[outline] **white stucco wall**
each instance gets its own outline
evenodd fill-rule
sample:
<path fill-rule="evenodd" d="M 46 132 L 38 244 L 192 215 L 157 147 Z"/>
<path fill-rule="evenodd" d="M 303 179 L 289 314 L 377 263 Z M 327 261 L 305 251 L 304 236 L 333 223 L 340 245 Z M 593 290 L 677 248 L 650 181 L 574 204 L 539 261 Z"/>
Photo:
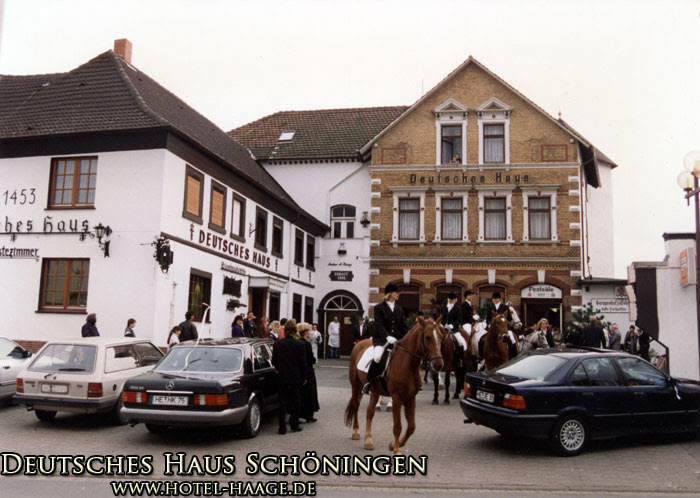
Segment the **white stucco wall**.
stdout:
<path fill-rule="evenodd" d="M 582 287 L 582 299 L 583 305 L 594 304 L 594 309 L 603 310 L 599 315 L 603 315 L 603 322 L 617 323 L 621 336 L 621 340 L 624 341 L 625 334 L 633 323 L 630 319 L 629 308 L 630 304 L 628 298 L 620 298 L 615 291 L 620 287 L 624 287 L 624 284 L 615 285 L 611 284 L 601 285 L 588 285 L 584 284 Z M 605 311 L 605 308 L 601 307 L 600 300 L 605 300 L 604 303 L 614 304 L 618 307 L 622 308 L 626 308 L 626 311 Z"/>
<path fill-rule="evenodd" d="M 612 168 L 601 163 L 599 166 L 600 188 L 594 188 L 584 183 L 583 202 L 588 201 L 586 205 L 582 207 L 582 211 L 586 217 L 582 227 L 582 245 L 588 248 L 589 263 L 585 275 L 589 277 L 614 277 L 614 250 L 613 237 L 614 233 L 613 218 L 612 173 Z"/>
<path fill-rule="evenodd" d="M 667 257 L 666 264 L 657 268 L 657 299 L 659 323 L 659 339 L 670 348 L 670 358 L 671 376 L 700 379 L 696 306 L 696 285 L 681 287 L 680 266 L 679 256 L 681 251 L 695 245 L 693 240 L 683 240 L 668 240 L 665 245 L 665 249 Z"/>

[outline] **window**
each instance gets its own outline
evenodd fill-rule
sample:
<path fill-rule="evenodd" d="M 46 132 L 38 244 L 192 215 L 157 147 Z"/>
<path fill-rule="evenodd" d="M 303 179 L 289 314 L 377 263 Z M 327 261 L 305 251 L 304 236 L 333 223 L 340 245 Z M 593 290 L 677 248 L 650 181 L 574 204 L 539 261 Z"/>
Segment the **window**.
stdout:
<path fill-rule="evenodd" d="M 635 358 L 625 357 L 617 359 L 623 372 L 627 386 L 641 386 L 646 385 L 665 386 L 667 383 L 667 377 L 660 371 L 643 361 Z"/>
<path fill-rule="evenodd" d="M 304 303 L 304 321 L 308 323 L 313 323 L 313 298 L 309 297 L 306 297 Z"/>
<path fill-rule="evenodd" d="M 399 200 L 399 239 L 419 239 L 420 212 L 420 200 L 416 198 L 403 198 Z"/>
<path fill-rule="evenodd" d="M 267 251 L 267 223 L 268 213 L 264 210 L 259 207 L 256 210 L 255 242 L 255 247 L 259 250 L 263 251 Z"/>
<path fill-rule="evenodd" d="M 530 197 L 528 201 L 529 231 L 529 239 L 551 239 L 551 222 L 550 197 L 538 197 L 534 198 Z"/>
<path fill-rule="evenodd" d="M 188 297 L 188 309 L 194 312 L 193 321 L 202 321 L 205 308 L 204 303 L 211 304 L 211 274 L 206 273 L 195 270 L 191 270 Z M 208 315 L 207 320 L 208 323 L 210 317 Z"/>
<path fill-rule="evenodd" d="M 295 130 L 290 130 L 292 131 L 283 131 L 280 135 L 278 139 L 279 142 L 288 142 L 292 140 L 295 134 Z"/>
<path fill-rule="evenodd" d="M 441 238 L 444 240 L 461 240 L 462 236 L 462 198 L 442 198 L 441 207 Z"/>
<path fill-rule="evenodd" d="M 254 361 L 254 369 L 258 370 L 272 367 L 270 355 L 268 351 L 263 344 L 259 344 L 254 347 L 255 360 Z"/>
<path fill-rule="evenodd" d="M 453 162 L 457 163 L 461 163 L 462 147 L 462 126 L 443 126 L 441 128 L 441 164 L 447 164 L 452 163 L 457 154 L 461 157 Z"/>
<path fill-rule="evenodd" d="M 245 222 L 246 200 L 234 193 L 231 193 L 232 201 L 231 229 L 230 236 L 235 239 L 241 241 L 245 241 Z"/>
<path fill-rule="evenodd" d="M 40 310 L 85 310 L 87 303 L 89 268 L 89 259 L 44 259 L 42 265 L 42 272 L 40 296 Z"/>
<path fill-rule="evenodd" d="M 315 264 L 314 260 L 315 256 L 315 238 L 312 236 L 307 234 L 306 239 L 306 268 L 311 270 L 315 270 Z"/>
<path fill-rule="evenodd" d="M 156 364 L 162 359 L 163 355 L 159 349 L 149 343 L 138 343 L 134 345 L 139 359 L 139 364 L 141 367 L 148 366 Z"/>
<path fill-rule="evenodd" d="M 505 145 L 504 124 L 483 124 L 483 157 L 485 163 L 505 163 Z"/>
<path fill-rule="evenodd" d="M 506 199 L 501 197 L 498 198 L 485 198 L 484 201 L 485 239 L 490 240 L 506 240 Z"/>
<path fill-rule="evenodd" d="M 298 294 L 294 293 L 293 295 L 293 299 L 292 318 L 299 322 L 301 321 L 302 303 L 302 296 Z"/>
<path fill-rule="evenodd" d="M 210 209 L 210 215 L 209 228 L 218 232 L 225 234 L 225 223 L 226 201 L 226 187 L 213 181 L 211 182 Z"/>
<path fill-rule="evenodd" d="M 447 298 L 450 293 L 453 292 L 457 295 L 457 303 L 461 302 L 463 293 L 461 286 L 452 284 L 444 284 L 436 287 L 436 303 L 442 306 L 447 304 Z"/>
<path fill-rule="evenodd" d="M 304 233 L 300 230 L 296 228 L 295 235 L 294 265 L 303 266 L 304 264 Z"/>
<path fill-rule="evenodd" d="M 105 352 L 105 373 L 134 369 L 139 367 L 139 361 L 134 348 L 133 345 L 121 345 L 107 348 Z"/>
<path fill-rule="evenodd" d="M 355 206 L 343 205 L 331 207 L 331 214 L 332 238 L 354 238 L 354 227 L 356 214 L 356 210 Z"/>
<path fill-rule="evenodd" d="M 478 293 L 479 299 L 478 304 L 478 308 L 480 309 L 486 306 L 490 306 L 492 303 L 491 299 L 493 292 L 499 292 L 501 295 L 501 302 L 507 302 L 506 289 L 500 286 L 486 286 L 479 288 Z"/>
<path fill-rule="evenodd" d="M 272 250 L 272 255 L 282 258 L 283 256 L 283 221 L 279 218 L 273 217 L 272 245 L 271 252 Z"/>
<path fill-rule="evenodd" d="M 590 358 L 582 361 L 572 373 L 570 380 L 571 384 L 577 386 L 591 386 L 595 387 L 616 386 L 622 385 L 614 365 L 612 358 Z"/>
<path fill-rule="evenodd" d="M 268 314 L 271 321 L 278 320 L 280 319 L 280 294 L 272 292 L 269 295 L 269 307 Z"/>
<path fill-rule="evenodd" d="M 61 158 L 52 160 L 50 184 L 49 208 L 80 207 L 94 206 L 96 185 L 97 157 L 84 157 L 82 158 Z"/>
<path fill-rule="evenodd" d="M 185 190 L 183 212 L 183 217 L 200 224 L 203 224 L 202 214 L 203 190 L 204 178 L 202 174 L 188 166 L 186 169 Z"/>

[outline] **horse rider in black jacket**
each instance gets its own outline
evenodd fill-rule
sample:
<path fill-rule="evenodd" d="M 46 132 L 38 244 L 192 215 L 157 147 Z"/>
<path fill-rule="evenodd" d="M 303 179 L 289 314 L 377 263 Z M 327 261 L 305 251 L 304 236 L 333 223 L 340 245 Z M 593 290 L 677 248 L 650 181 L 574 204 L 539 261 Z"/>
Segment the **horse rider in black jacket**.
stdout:
<path fill-rule="evenodd" d="M 363 387 L 362 391 L 365 395 L 369 393 L 371 383 L 380 373 L 380 362 L 387 343 L 392 343 L 401 338 L 406 334 L 407 330 L 403 312 L 397 301 L 399 297 L 399 289 L 395 284 L 391 283 L 385 287 L 385 300 L 374 307 L 374 330 L 372 335 L 373 343 L 373 360 L 368 369 L 366 384 Z"/>
<path fill-rule="evenodd" d="M 509 307 L 501 301 L 501 293 L 495 290 L 492 294 L 492 303 L 488 310 L 486 320 L 489 326 L 494 313 L 501 314 L 506 313 L 506 317 L 509 323 L 512 321 L 512 318 Z M 508 336 L 508 340 L 509 358 L 514 358 L 517 354 L 517 345 L 512 340 L 510 336 Z"/>
<path fill-rule="evenodd" d="M 457 303 L 457 295 L 453 292 L 448 293 L 448 301 L 446 305 L 443 305 L 440 312 L 442 316 L 442 324 L 450 333 L 455 334 L 456 344 L 454 357 L 457 364 L 461 363 L 461 362 L 466 344 L 461 344 L 464 340 L 460 333 L 462 322 L 462 317 L 461 308 Z"/>

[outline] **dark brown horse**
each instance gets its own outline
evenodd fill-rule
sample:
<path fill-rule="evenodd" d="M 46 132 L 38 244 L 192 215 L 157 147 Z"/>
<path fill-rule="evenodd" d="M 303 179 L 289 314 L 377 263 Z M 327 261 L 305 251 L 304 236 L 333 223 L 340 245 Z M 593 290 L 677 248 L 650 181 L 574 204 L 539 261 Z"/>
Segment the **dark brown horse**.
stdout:
<path fill-rule="evenodd" d="M 387 378 L 387 393 L 383 390 L 380 380 L 376 378 L 372 383 L 369 403 L 366 414 L 365 449 L 374 449 L 371 427 L 376 405 L 380 395 L 390 395 L 393 403 L 393 440 L 388 447 L 396 454 L 400 454 L 400 450 L 415 430 L 415 399 L 422 383 L 419 369 L 422 359 L 427 359 L 432 370 L 439 371 L 443 366 L 443 360 L 440 351 L 443 336 L 438 331 L 439 323 L 431 319 L 425 320 L 421 317 L 416 325 L 401 339 L 394 346 L 394 351 L 389 364 Z M 367 339 L 357 343 L 352 350 L 349 367 L 349 378 L 352 388 L 352 395 L 345 411 L 345 424 L 353 427 L 352 440 L 360 440 L 358 412 L 362 396 L 362 389 L 367 375 L 357 369 L 357 363 L 367 348 L 372 346 L 372 341 Z M 402 429 L 401 412 L 403 406 L 408 426 L 404 435 L 400 438 Z"/>
<path fill-rule="evenodd" d="M 444 363 L 445 381 L 445 393 L 444 404 L 450 404 L 450 387 L 451 381 L 450 376 L 452 372 L 455 372 L 455 392 L 452 399 L 458 399 L 463 387 L 464 376 L 469 371 L 473 370 L 471 358 L 471 343 L 469 335 L 461 330 L 460 333 L 468 345 L 467 350 L 463 352 L 462 362 L 457 366 L 455 355 L 456 345 L 457 341 L 450 332 L 441 326 L 439 329 L 443 339 L 441 346 L 441 351 Z M 434 386 L 434 395 L 432 404 L 438 404 L 439 392 L 439 375 L 433 371 L 432 377 Z"/>
<path fill-rule="evenodd" d="M 507 311 L 501 314 L 498 314 L 492 311 L 493 316 L 486 335 L 483 350 L 486 370 L 492 370 L 509 360 L 508 339 L 508 321 L 506 317 Z"/>

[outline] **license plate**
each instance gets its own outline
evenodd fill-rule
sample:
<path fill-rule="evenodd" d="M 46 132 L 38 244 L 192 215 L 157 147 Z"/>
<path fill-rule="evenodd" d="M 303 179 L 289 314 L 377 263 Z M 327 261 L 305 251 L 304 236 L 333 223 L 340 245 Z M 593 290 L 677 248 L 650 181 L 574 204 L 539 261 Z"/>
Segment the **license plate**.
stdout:
<path fill-rule="evenodd" d="M 477 390 L 476 394 L 476 398 L 479 400 L 484 401 L 489 403 L 493 403 L 495 398 L 495 397 L 494 393 L 487 392 L 485 391 Z"/>
<path fill-rule="evenodd" d="M 68 385 L 60 384 L 41 384 L 41 393 L 68 394 Z"/>
<path fill-rule="evenodd" d="M 188 406 L 188 396 L 156 395 L 151 395 L 151 403 L 155 405 L 165 405 L 184 406 Z"/>

